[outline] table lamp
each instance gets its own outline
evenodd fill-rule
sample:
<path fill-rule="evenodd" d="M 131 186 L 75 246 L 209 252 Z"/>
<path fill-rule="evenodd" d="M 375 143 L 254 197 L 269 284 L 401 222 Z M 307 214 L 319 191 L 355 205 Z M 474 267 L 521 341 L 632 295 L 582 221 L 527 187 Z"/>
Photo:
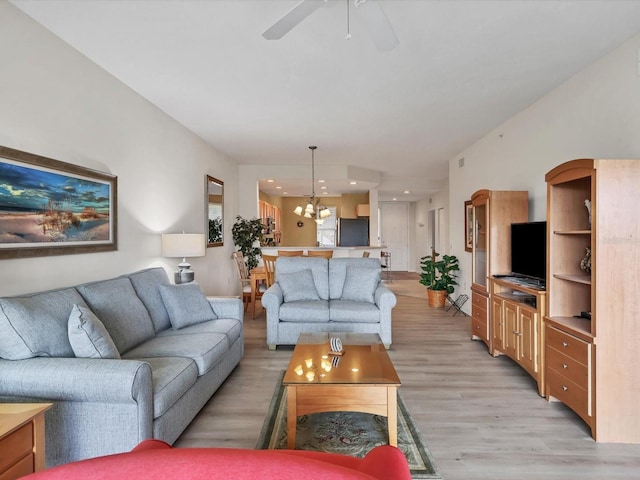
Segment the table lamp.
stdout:
<path fill-rule="evenodd" d="M 179 269 L 174 274 L 174 280 L 176 284 L 188 283 L 194 280 L 194 272 L 190 269 L 191 265 L 186 260 L 187 257 L 200 257 L 205 256 L 205 239 L 204 234 L 193 234 L 180 233 L 176 234 L 162 234 L 162 257 L 182 257 L 182 262 L 178 264 Z"/>

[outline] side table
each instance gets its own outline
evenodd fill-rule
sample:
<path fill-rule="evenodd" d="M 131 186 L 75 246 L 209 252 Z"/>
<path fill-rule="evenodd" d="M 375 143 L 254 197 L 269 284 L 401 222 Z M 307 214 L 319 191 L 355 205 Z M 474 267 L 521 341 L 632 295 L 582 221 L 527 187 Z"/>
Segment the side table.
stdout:
<path fill-rule="evenodd" d="M 13 480 L 31 473 L 45 469 L 45 420 L 44 415 L 47 410 L 52 407 L 52 403 L 20 403 L 10 404 L 2 403 L 0 407 L 0 480 Z"/>

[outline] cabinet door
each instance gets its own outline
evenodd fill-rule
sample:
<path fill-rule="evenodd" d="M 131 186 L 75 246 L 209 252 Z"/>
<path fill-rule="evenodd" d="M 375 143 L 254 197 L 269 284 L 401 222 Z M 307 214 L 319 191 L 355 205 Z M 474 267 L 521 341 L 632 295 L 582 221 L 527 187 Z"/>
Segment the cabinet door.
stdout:
<path fill-rule="evenodd" d="M 503 314 L 503 302 L 500 298 L 492 297 L 491 302 L 491 327 L 493 355 L 497 355 L 496 350 L 500 352 L 504 352 L 504 336 L 505 330 Z"/>
<path fill-rule="evenodd" d="M 488 251 L 489 246 L 488 231 L 489 214 L 488 205 L 489 200 L 487 198 L 486 202 L 480 205 L 475 205 L 473 210 L 473 222 L 474 226 L 473 235 L 473 246 L 472 250 L 473 264 L 473 283 L 482 288 L 483 291 L 488 291 L 487 278 L 489 256 Z"/>
<path fill-rule="evenodd" d="M 538 348 L 537 341 L 538 320 L 536 312 L 525 308 L 520 308 L 519 313 L 519 321 L 518 330 L 520 334 L 519 338 L 518 359 L 521 365 L 533 372 L 538 372 L 539 368 L 537 360 L 537 352 Z"/>
<path fill-rule="evenodd" d="M 503 301 L 503 311 L 505 327 L 504 342 L 504 353 L 511 357 L 512 359 L 517 360 L 518 356 L 518 346 L 520 333 L 518 327 L 518 304 L 508 301 Z"/>

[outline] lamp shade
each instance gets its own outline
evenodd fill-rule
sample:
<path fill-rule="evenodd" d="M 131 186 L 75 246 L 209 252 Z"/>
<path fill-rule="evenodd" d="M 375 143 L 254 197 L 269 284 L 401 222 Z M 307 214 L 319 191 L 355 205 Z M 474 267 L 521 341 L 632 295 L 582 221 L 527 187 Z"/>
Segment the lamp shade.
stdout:
<path fill-rule="evenodd" d="M 205 239 L 204 234 L 191 234 L 180 233 L 176 234 L 162 234 L 162 257 L 200 257 L 205 256 Z"/>

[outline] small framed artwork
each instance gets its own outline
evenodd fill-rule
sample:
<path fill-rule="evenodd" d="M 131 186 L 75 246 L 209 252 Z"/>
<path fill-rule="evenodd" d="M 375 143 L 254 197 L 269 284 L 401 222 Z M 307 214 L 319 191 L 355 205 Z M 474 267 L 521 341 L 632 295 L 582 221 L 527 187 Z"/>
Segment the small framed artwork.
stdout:
<path fill-rule="evenodd" d="M 464 201 L 465 211 L 465 250 L 471 253 L 473 242 L 473 208 L 471 200 Z"/>
<path fill-rule="evenodd" d="M 117 177 L 109 174 L 29 153 L 0 146 L 0 259 L 102 252 L 117 250 Z"/>

